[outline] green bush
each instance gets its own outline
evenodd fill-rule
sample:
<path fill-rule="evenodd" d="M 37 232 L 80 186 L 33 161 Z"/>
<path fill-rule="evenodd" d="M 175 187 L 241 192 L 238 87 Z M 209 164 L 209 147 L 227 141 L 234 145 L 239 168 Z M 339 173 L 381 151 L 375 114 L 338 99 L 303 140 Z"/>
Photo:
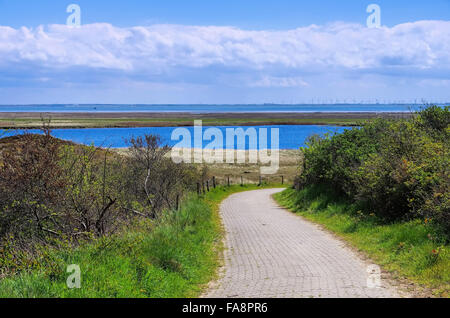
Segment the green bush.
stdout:
<path fill-rule="evenodd" d="M 444 140 L 448 142 L 449 140 L 449 130 L 450 120 L 449 105 L 443 108 L 436 106 L 431 106 L 422 110 L 419 114 L 418 121 L 418 125 L 426 130 L 429 135 L 430 133 L 433 137 Z"/>
<path fill-rule="evenodd" d="M 360 166 L 363 161 L 367 159 L 370 154 L 376 151 L 378 144 L 378 136 L 383 129 L 385 123 L 380 120 L 362 129 L 358 128 L 347 130 L 341 134 L 330 135 L 328 134 L 322 137 L 315 135 L 309 138 L 307 143 L 307 147 L 303 148 L 304 156 L 302 176 L 305 184 L 326 183 L 334 188 L 335 191 L 350 195 L 354 194 L 353 172 L 356 167 Z"/>
<path fill-rule="evenodd" d="M 214 276 L 217 263 L 217 254 L 214 248 L 220 235 L 219 228 L 216 224 L 213 208 L 204 200 L 192 197 L 187 199 L 180 211 L 169 211 L 160 218 L 155 220 L 146 219 L 138 221 L 123 231 L 109 236 L 105 236 L 81 245 L 76 248 L 58 249 L 49 250 L 51 262 L 44 260 L 39 269 L 27 270 L 0 279 L 0 298 L 32 298 L 36 297 L 89 298 L 93 297 L 110 298 L 148 297 L 153 298 L 182 297 L 197 297 L 202 287 Z M 66 285 L 67 274 L 66 269 L 68 264 L 78 264 L 81 269 L 81 289 L 68 289 Z"/>
<path fill-rule="evenodd" d="M 304 158 L 300 182 L 304 186 L 319 184 L 325 184 L 332 187 L 337 193 L 344 194 L 348 199 L 364 204 L 366 213 L 374 213 L 387 220 L 410 220 L 416 218 L 426 219 L 444 230 L 448 236 L 450 232 L 450 212 L 449 208 L 450 174 L 449 132 L 450 114 L 449 107 L 432 106 L 424 109 L 408 119 L 390 120 L 378 119 L 340 134 L 320 136 L 312 136 L 303 150 Z"/>
<path fill-rule="evenodd" d="M 165 155 L 170 151 L 170 147 L 163 145 L 158 136 L 146 135 L 131 140 L 127 156 L 101 148 L 78 145 L 51 137 L 51 131 L 44 126 L 43 135 L 29 133 L 0 139 L 0 277 L 12 275 L 24 270 L 40 269 L 47 249 L 55 248 L 75 247 L 96 239 L 112 235 L 137 219 L 145 218 L 158 219 L 176 208 L 177 202 L 195 189 L 196 182 L 201 176 L 196 166 L 184 164 L 176 164 Z"/>

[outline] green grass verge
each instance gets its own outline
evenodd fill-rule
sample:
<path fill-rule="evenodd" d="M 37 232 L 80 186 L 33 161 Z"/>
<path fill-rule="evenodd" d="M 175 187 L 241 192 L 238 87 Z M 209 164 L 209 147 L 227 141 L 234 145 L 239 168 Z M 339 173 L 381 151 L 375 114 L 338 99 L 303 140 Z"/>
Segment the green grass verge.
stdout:
<path fill-rule="evenodd" d="M 440 297 L 449 297 L 450 285 L 450 253 L 444 239 L 429 225 L 419 220 L 386 224 L 374 216 L 361 213 L 357 206 L 336 197 L 324 187 L 309 187 L 299 191 L 289 189 L 274 195 L 275 200 L 281 205 L 309 220 L 322 225 L 342 238 L 367 255 L 386 270 L 394 274 L 394 277 L 402 277 L 407 278 L 430 290 L 434 295 Z"/>
<path fill-rule="evenodd" d="M 218 211 L 220 202 L 233 193 L 263 188 L 255 186 L 236 186 L 222 187 L 213 190 L 201 198 L 193 197 L 186 201 L 179 212 L 166 213 L 164 217 L 157 221 L 142 221 L 119 234 L 84 244 L 72 250 L 68 248 L 48 251 L 39 269 L 21 273 L 11 277 L 0 279 L 0 298 L 94 298 L 129 298 L 161 298 L 198 297 L 207 283 L 216 277 L 217 268 L 221 261 L 222 228 Z M 70 273 L 66 273 L 67 265 L 76 264 L 81 267 L 81 289 L 67 289 L 66 281 Z"/>

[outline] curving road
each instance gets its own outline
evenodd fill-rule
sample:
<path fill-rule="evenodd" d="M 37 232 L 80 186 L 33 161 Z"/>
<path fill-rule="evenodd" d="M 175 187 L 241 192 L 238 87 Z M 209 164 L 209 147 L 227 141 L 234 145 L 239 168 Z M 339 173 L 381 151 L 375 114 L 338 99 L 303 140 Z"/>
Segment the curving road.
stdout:
<path fill-rule="evenodd" d="M 315 225 L 279 207 L 270 196 L 281 189 L 267 189 L 233 194 L 221 204 L 221 213 L 226 232 L 226 246 L 224 266 L 220 280 L 211 285 L 204 297 L 211 298 L 246 298 L 323 297 L 371 297 L 400 297 L 395 289 L 382 280 L 382 286 L 377 288 L 369 288 L 367 284 L 369 263 L 365 262 L 338 240 Z"/>

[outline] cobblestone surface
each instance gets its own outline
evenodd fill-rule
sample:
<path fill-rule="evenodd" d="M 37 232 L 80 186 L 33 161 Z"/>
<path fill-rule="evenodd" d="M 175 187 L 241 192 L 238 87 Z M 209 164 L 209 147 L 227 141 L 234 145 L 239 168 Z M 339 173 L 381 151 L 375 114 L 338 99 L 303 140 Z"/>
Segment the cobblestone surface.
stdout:
<path fill-rule="evenodd" d="M 221 212 L 226 232 L 224 268 L 220 279 L 212 285 L 204 297 L 211 298 L 240 298 L 327 297 L 362 297 L 366 298 L 379 297 L 398 297 L 397 291 L 382 280 L 382 286 L 377 288 L 369 288 L 367 282 L 369 277 L 367 264 L 341 242 L 315 225 L 279 207 L 270 196 L 280 189 L 269 189 L 239 193 L 231 196 L 222 203 Z"/>

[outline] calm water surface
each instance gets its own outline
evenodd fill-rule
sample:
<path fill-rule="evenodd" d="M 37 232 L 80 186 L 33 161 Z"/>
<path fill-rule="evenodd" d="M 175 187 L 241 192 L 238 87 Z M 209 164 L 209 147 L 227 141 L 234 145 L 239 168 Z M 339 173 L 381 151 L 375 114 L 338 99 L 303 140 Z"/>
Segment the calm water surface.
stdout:
<path fill-rule="evenodd" d="M 76 129 L 57 129 L 53 130 L 53 135 L 58 138 L 73 141 L 77 143 L 106 147 L 117 148 L 127 147 L 127 140 L 134 136 L 135 137 L 147 134 L 159 135 L 164 143 L 173 146 L 179 142 L 171 140 L 172 133 L 176 127 L 150 127 L 148 128 L 98 128 Z M 274 125 L 272 126 L 242 127 L 245 130 L 249 128 L 254 128 L 258 133 L 260 129 L 266 128 L 268 132 L 268 146 L 271 147 L 271 128 L 279 128 L 279 149 L 297 149 L 305 145 L 306 138 L 313 134 L 336 133 L 342 132 L 346 127 L 306 125 Z M 213 127 L 220 129 L 225 137 L 227 128 L 239 128 L 237 125 L 230 127 Z M 193 127 L 186 127 L 191 134 L 193 146 L 194 131 Z M 23 133 L 22 130 L 9 132 L 8 135 L 14 135 Z M 209 145 L 210 141 L 204 141 L 203 146 Z M 39 133 L 39 130 L 30 130 L 34 133 Z M 246 149 L 250 148 L 247 140 Z M 205 126 L 203 131 L 209 128 Z"/>

